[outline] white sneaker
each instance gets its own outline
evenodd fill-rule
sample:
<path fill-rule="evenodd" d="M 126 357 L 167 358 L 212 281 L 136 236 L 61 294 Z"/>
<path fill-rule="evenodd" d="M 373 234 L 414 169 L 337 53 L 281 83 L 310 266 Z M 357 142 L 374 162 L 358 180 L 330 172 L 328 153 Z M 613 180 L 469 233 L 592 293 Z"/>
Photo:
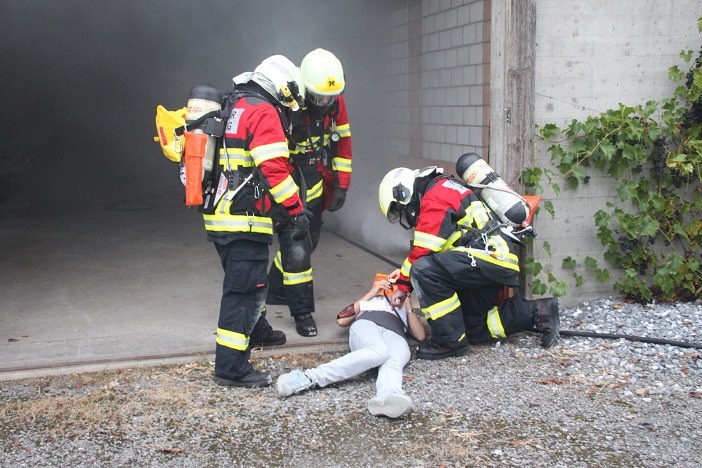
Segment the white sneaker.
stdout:
<path fill-rule="evenodd" d="M 299 393 L 312 387 L 313 383 L 310 378 L 305 375 L 301 370 L 294 370 L 288 373 L 282 374 L 277 381 L 277 392 L 279 396 L 284 398 L 294 394 Z"/>
<path fill-rule="evenodd" d="M 385 398 L 375 397 L 369 400 L 368 405 L 368 409 L 371 414 L 375 416 L 385 416 L 389 418 L 398 418 L 408 413 L 412 410 L 413 404 L 411 398 L 405 395 L 393 395 Z"/>

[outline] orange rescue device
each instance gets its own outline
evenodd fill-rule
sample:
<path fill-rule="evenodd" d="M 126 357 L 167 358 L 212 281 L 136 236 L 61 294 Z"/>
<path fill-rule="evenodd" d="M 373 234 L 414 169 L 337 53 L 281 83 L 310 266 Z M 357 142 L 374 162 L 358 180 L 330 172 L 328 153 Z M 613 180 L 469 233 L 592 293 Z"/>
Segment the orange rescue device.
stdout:
<path fill-rule="evenodd" d="M 203 157 L 205 159 L 208 140 L 208 135 L 203 133 L 196 133 L 185 131 L 185 172 L 186 176 L 185 187 L 185 204 L 188 206 L 198 206 L 203 203 L 202 190 Z"/>
<path fill-rule="evenodd" d="M 381 273 L 377 273 L 374 280 L 374 283 L 380 281 L 384 280 L 388 280 L 389 275 Z M 391 283 L 391 290 L 389 291 L 381 290 L 378 295 L 392 295 L 392 294 L 396 289 L 394 283 Z"/>

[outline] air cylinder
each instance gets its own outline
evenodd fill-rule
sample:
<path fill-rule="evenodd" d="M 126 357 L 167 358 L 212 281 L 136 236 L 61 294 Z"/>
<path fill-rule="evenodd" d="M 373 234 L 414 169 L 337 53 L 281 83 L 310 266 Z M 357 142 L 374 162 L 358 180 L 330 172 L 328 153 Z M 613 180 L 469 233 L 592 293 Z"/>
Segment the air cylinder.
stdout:
<path fill-rule="evenodd" d="M 476 153 L 468 153 L 461 156 L 456 163 L 456 172 L 474 192 L 495 214 L 501 222 L 506 223 L 514 227 L 518 227 L 527 220 L 529 213 L 529 207 L 525 201 L 505 183 L 501 177 Z"/>

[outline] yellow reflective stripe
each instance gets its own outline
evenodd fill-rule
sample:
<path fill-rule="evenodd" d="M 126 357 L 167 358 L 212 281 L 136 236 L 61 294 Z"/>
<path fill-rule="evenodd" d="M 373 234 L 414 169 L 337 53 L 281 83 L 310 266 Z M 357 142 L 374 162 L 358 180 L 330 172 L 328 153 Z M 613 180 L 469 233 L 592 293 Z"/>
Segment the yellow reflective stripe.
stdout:
<path fill-rule="evenodd" d="M 451 249 L 454 251 L 465 252 L 471 254 L 475 257 L 487 262 L 512 270 L 519 271 L 519 262 L 518 258 L 515 254 L 509 253 L 506 254 L 504 259 L 498 259 L 487 253 L 483 250 L 463 247 L 458 247 Z"/>
<path fill-rule="evenodd" d="M 217 213 L 210 215 L 203 215 L 206 230 L 217 232 L 249 232 L 265 234 L 273 234 L 273 225 L 271 219 L 267 217 L 250 216 L 242 215 L 229 215 Z"/>
<path fill-rule="evenodd" d="M 308 152 L 307 147 L 318 142 L 321 138 L 318 136 L 314 136 L 307 140 L 297 143 L 295 149 L 288 151 L 292 154 L 299 154 Z M 329 137 L 325 134 L 323 146 L 327 146 L 329 142 Z"/>
<path fill-rule="evenodd" d="M 321 180 L 311 188 L 307 190 L 307 193 L 306 198 L 308 202 L 317 198 L 321 196 L 323 192 L 323 180 Z"/>
<path fill-rule="evenodd" d="M 435 320 L 444 316 L 460 307 L 460 302 L 456 293 L 454 293 L 451 297 L 447 299 L 425 308 L 421 308 L 424 315 L 427 320 Z"/>
<path fill-rule="evenodd" d="M 336 171 L 347 172 L 352 172 L 352 160 L 345 158 L 337 157 L 332 159 L 332 169 Z"/>
<path fill-rule="evenodd" d="M 410 264 L 408 257 L 403 263 L 401 268 L 400 273 L 406 277 L 409 277 L 412 266 L 411 262 Z"/>
<path fill-rule="evenodd" d="M 284 285 L 294 285 L 313 281 L 312 268 L 303 272 L 291 273 L 283 272 L 283 281 Z"/>
<path fill-rule="evenodd" d="M 274 264 L 277 269 L 282 273 L 284 272 L 282 265 L 282 256 L 280 251 L 278 251 L 274 259 Z"/>
<path fill-rule="evenodd" d="M 289 154 L 288 148 L 286 143 L 270 143 L 272 144 L 261 145 L 251 149 L 250 153 L 256 165 L 260 165 L 263 161 L 277 157 L 282 157 L 287 158 Z"/>
<path fill-rule="evenodd" d="M 507 338 L 506 334 L 502 325 L 497 305 L 488 311 L 487 322 L 488 328 L 493 338 Z"/>
<path fill-rule="evenodd" d="M 445 244 L 446 240 L 443 238 L 419 231 L 415 231 L 414 236 L 413 244 L 414 246 L 426 248 L 432 251 L 436 252 L 440 251 Z"/>
<path fill-rule="evenodd" d="M 281 203 L 285 200 L 292 196 L 294 193 L 298 191 L 298 187 L 290 175 L 288 175 L 282 182 L 271 188 L 270 193 L 274 198 L 277 203 Z"/>
<path fill-rule="evenodd" d="M 485 224 L 490 219 L 489 214 L 484 204 L 479 200 L 477 200 L 472 202 L 470 206 L 466 210 L 466 216 L 457 222 L 460 225 L 466 226 L 473 223 L 480 230 Z"/>
<path fill-rule="evenodd" d="M 457 341 L 459 341 L 459 342 L 463 340 L 465 338 L 466 334 L 464 332 L 459 338 Z"/>
<path fill-rule="evenodd" d="M 463 233 L 459 231 L 455 231 L 446 241 L 442 249 L 441 248 L 441 252 L 443 252 L 452 248 L 455 242 L 459 240 L 462 234 Z"/>
<path fill-rule="evenodd" d="M 243 334 L 234 332 L 219 328 L 217 328 L 216 341 L 219 344 L 223 346 L 242 351 L 244 351 L 248 348 L 249 344 L 249 337 Z"/>
<path fill-rule="evenodd" d="M 240 148 L 227 148 L 226 153 L 228 156 L 228 164 L 231 166 L 248 167 L 252 167 L 254 163 L 251 157 L 244 149 Z M 220 148 L 219 164 L 226 167 L 226 164 L 224 148 Z"/>
<path fill-rule="evenodd" d="M 336 132 L 342 137 L 346 137 L 351 136 L 350 126 L 348 123 L 343 125 L 338 125 L 336 128 Z"/>

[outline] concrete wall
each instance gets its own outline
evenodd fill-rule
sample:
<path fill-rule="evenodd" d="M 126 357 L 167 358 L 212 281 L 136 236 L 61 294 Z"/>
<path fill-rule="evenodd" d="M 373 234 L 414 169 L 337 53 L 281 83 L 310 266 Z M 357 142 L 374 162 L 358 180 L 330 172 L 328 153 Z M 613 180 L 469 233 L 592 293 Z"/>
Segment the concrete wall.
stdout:
<path fill-rule="evenodd" d="M 389 124 L 385 150 L 408 167 L 419 167 L 430 164 L 444 165 L 449 170 L 461 154 L 472 150 L 487 155 L 489 112 L 489 68 L 490 0 L 411 0 L 398 2 L 391 16 L 387 39 L 385 71 L 388 80 L 384 83 L 388 100 L 388 114 L 383 119 Z"/>
<path fill-rule="evenodd" d="M 695 23 L 702 12 L 702 4 L 697 0 L 537 0 L 535 88 L 535 121 L 539 126 L 551 122 L 563 127 L 574 118 L 580 119 L 617 107 L 618 103 L 634 105 L 671 96 L 674 87 L 668 80 L 668 67 L 683 63 L 678 52 L 683 49 L 699 50 L 701 39 Z M 542 213 L 538 222 L 539 234 L 537 246 L 548 240 L 554 257 L 549 261 L 544 251 L 537 248 L 536 255 L 543 264 L 550 263 L 559 274 L 563 257 L 571 256 L 581 263 L 588 254 L 603 264 L 601 244 L 596 238 L 593 216 L 598 209 L 605 209 L 607 200 L 617 202 L 615 187 L 609 179 L 594 175 L 588 184 L 574 191 L 564 190 L 554 202 L 557 217 L 553 221 L 548 213 Z M 586 284 L 579 289 L 572 288 L 566 302 L 573 303 L 592 297 L 602 297 L 611 293 L 609 284 L 602 285 L 590 276 L 585 276 Z M 536 141 L 534 158 L 537 165 L 546 165 L 550 161 L 544 143 Z"/>

